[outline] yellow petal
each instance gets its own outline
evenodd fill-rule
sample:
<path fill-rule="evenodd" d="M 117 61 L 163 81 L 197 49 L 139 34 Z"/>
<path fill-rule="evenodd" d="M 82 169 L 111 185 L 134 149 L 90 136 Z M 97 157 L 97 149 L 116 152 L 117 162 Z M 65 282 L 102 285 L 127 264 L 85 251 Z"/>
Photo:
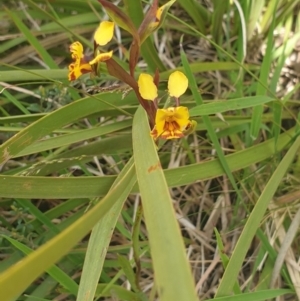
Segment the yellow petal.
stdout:
<path fill-rule="evenodd" d="M 155 125 L 158 137 L 163 133 L 165 125 L 166 119 L 168 116 L 168 111 L 165 109 L 158 109 L 156 113 L 155 121 Z"/>
<path fill-rule="evenodd" d="M 184 130 L 186 126 L 190 123 L 189 118 L 189 112 L 187 107 L 180 106 L 175 108 L 176 109 L 173 116 L 173 120 L 180 126 L 180 129 Z"/>
<path fill-rule="evenodd" d="M 163 15 L 164 18 L 172 4 L 176 1 L 174 0 L 170 0 L 172 1 L 169 1 L 165 4 L 163 6 L 159 7 L 156 13 L 156 19 L 159 21 L 161 21 L 161 18 L 164 13 L 164 17 Z"/>
<path fill-rule="evenodd" d="M 94 39 L 96 43 L 97 44 L 101 46 L 105 45 L 112 39 L 114 31 L 114 22 L 106 21 L 102 21 L 104 22 L 101 22 L 94 35 Z"/>
<path fill-rule="evenodd" d="M 179 71 L 174 71 L 169 77 L 168 84 L 168 88 L 170 96 L 172 96 L 178 98 L 183 94 L 184 94 L 187 89 L 188 85 L 188 80 L 186 76 L 181 72 Z"/>
<path fill-rule="evenodd" d="M 159 7 L 156 13 L 156 17 L 157 21 L 160 21 L 162 13 L 165 7 L 165 5 L 160 7 Z"/>
<path fill-rule="evenodd" d="M 158 95 L 157 92 L 157 88 L 153 81 L 153 77 L 151 75 L 142 73 L 139 77 L 138 82 L 139 91 L 142 97 L 147 100 L 152 100 L 152 101 L 156 99 Z"/>
<path fill-rule="evenodd" d="M 93 60 L 88 63 L 91 65 L 92 65 L 96 63 L 105 61 L 111 58 L 113 54 L 113 51 L 108 52 L 102 53 L 101 53 L 96 56 Z"/>
<path fill-rule="evenodd" d="M 87 73 L 92 72 L 92 70 L 91 66 L 87 63 L 82 63 L 74 62 L 76 63 L 71 63 L 69 66 L 69 70 L 68 77 L 69 81 L 71 81 L 75 80 L 81 76 L 83 74 Z"/>
<path fill-rule="evenodd" d="M 77 41 L 73 43 L 72 43 L 69 48 L 73 59 L 81 59 L 83 56 L 83 47 L 81 43 Z"/>

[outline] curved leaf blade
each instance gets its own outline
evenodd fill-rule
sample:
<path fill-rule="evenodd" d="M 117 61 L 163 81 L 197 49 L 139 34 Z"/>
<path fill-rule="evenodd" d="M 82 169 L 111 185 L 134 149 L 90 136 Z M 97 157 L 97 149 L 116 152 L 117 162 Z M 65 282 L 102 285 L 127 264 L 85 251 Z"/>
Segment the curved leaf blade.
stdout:
<path fill-rule="evenodd" d="M 155 145 L 148 131 L 150 131 L 145 111 L 139 107 L 134 118 L 133 125 L 133 144 L 135 163 L 138 182 L 141 194 L 146 225 L 148 232 L 155 276 L 155 280 L 159 296 L 161 301 L 174 300 L 199 300 L 196 296 L 193 283 L 194 283 L 190 268 L 185 253 L 183 241 L 177 221 L 165 178 L 161 166 Z"/>
<path fill-rule="evenodd" d="M 76 221 L 70 226 L 38 249 L 30 254 L 24 259 L 17 264 L 12 266 L 0 275 L 0 287 L 5 287 L 5 290 L 0 290 L 0 300 L 7 301 L 15 300 L 33 281 L 47 269 L 49 268 L 70 250 L 79 240 L 83 238 L 100 219 L 107 214 L 117 200 L 125 200 L 130 192 L 136 180 L 134 167 L 126 165 L 126 166 L 119 175 L 113 187 L 108 194 L 89 211 Z"/>

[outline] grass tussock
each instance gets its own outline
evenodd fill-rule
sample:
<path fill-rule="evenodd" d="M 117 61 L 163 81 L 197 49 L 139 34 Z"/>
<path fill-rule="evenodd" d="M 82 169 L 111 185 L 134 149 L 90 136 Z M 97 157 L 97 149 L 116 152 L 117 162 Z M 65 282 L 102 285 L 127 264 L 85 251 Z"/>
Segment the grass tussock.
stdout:
<path fill-rule="evenodd" d="M 197 300 L 300 300 L 299 253 L 299 151 L 300 31 L 299 4 L 297 0 L 287 1 L 202 1 L 188 0 L 143 2 L 135 0 L 123 0 L 116 6 L 109 1 L 23 0 L 0 3 L 0 198 L 0 301 L 57 300 L 129 300 L 152 301 Z M 97 29 L 103 19 L 115 22 L 111 37 L 108 27 Z"/>

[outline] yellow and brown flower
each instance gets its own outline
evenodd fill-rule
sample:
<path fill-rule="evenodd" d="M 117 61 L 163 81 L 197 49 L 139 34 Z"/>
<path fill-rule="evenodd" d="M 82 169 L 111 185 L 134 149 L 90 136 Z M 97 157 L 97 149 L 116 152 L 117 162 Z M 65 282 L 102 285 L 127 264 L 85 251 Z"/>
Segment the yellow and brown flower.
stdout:
<path fill-rule="evenodd" d="M 186 132 L 193 124 L 189 117 L 189 112 L 187 107 L 181 106 L 175 107 L 169 107 L 165 109 L 157 109 L 155 119 L 155 125 L 151 132 L 151 136 L 155 139 L 159 138 L 166 139 L 173 139 L 180 138 L 185 136 Z M 168 92 L 170 96 L 175 98 L 177 103 L 180 96 L 186 92 L 188 85 L 188 80 L 184 74 L 179 71 L 175 71 L 169 76 L 168 85 Z M 139 91 L 142 97 L 147 100 L 153 101 L 157 100 L 158 94 L 157 88 L 151 75 L 142 73 L 139 77 L 138 82 Z"/>
<path fill-rule="evenodd" d="M 191 122 L 189 118 L 189 113 L 188 108 L 183 106 L 177 107 L 170 107 L 166 109 L 158 109 L 156 113 L 155 122 L 155 126 L 151 132 L 151 136 L 155 139 L 159 138 L 166 139 L 171 139 L 182 138 L 185 134 L 185 130 L 191 126 Z"/>
<path fill-rule="evenodd" d="M 83 53 L 84 50 L 82 44 L 77 41 L 72 43 L 70 47 L 71 56 L 74 61 L 69 66 L 69 70 L 68 79 L 71 81 L 75 80 L 83 74 L 87 73 L 96 72 L 96 68 L 98 63 L 108 60 L 112 57 L 113 51 L 101 53 L 97 48 L 96 52 L 96 56 L 92 60 L 88 60 Z M 114 22 L 104 21 L 100 23 L 98 28 L 95 32 L 94 36 L 95 46 L 104 46 L 112 39 L 114 30 Z"/>

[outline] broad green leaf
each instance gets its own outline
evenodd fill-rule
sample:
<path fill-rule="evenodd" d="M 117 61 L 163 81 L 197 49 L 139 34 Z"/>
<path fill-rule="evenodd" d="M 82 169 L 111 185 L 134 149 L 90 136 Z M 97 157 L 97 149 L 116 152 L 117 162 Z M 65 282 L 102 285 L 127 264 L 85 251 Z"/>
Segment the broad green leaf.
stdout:
<path fill-rule="evenodd" d="M 194 290 L 194 282 L 192 276 L 190 267 L 186 257 L 183 242 L 170 195 L 157 153 L 157 148 L 148 132 L 150 131 L 146 114 L 142 107 L 139 107 L 133 121 L 133 145 L 135 164 L 138 183 L 141 195 L 145 221 L 148 232 L 151 252 L 155 277 L 155 284 L 161 301 L 178 300 L 198 300 Z"/>
<path fill-rule="evenodd" d="M 61 198 L 65 199 L 72 198 L 81 198 L 86 197 L 90 198 L 103 196 L 107 193 L 115 178 L 114 176 L 96 177 L 76 177 L 72 178 L 56 177 L 11 176 L 5 175 L 0 175 L 0 194 L 2 197 L 31 198 L 39 198 L 50 199 Z M 295 127 L 289 131 L 280 135 L 275 149 L 274 139 L 270 139 L 264 142 L 246 149 L 226 156 L 226 160 L 231 171 L 235 171 L 252 165 L 267 159 L 271 157 L 286 147 L 291 141 L 295 132 Z M 169 187 L 174 187 L 182 185 L 188 185 L 197 181 L 209 179 L 220 176 L 225 174 L 223 169 L 218 159 L 211 159 L 210 161 L 202 162 L 168 170 L 165 170 L 166 179 Z M 138 187 L 134 187 L 134 192 L 138 192 Z"/>

